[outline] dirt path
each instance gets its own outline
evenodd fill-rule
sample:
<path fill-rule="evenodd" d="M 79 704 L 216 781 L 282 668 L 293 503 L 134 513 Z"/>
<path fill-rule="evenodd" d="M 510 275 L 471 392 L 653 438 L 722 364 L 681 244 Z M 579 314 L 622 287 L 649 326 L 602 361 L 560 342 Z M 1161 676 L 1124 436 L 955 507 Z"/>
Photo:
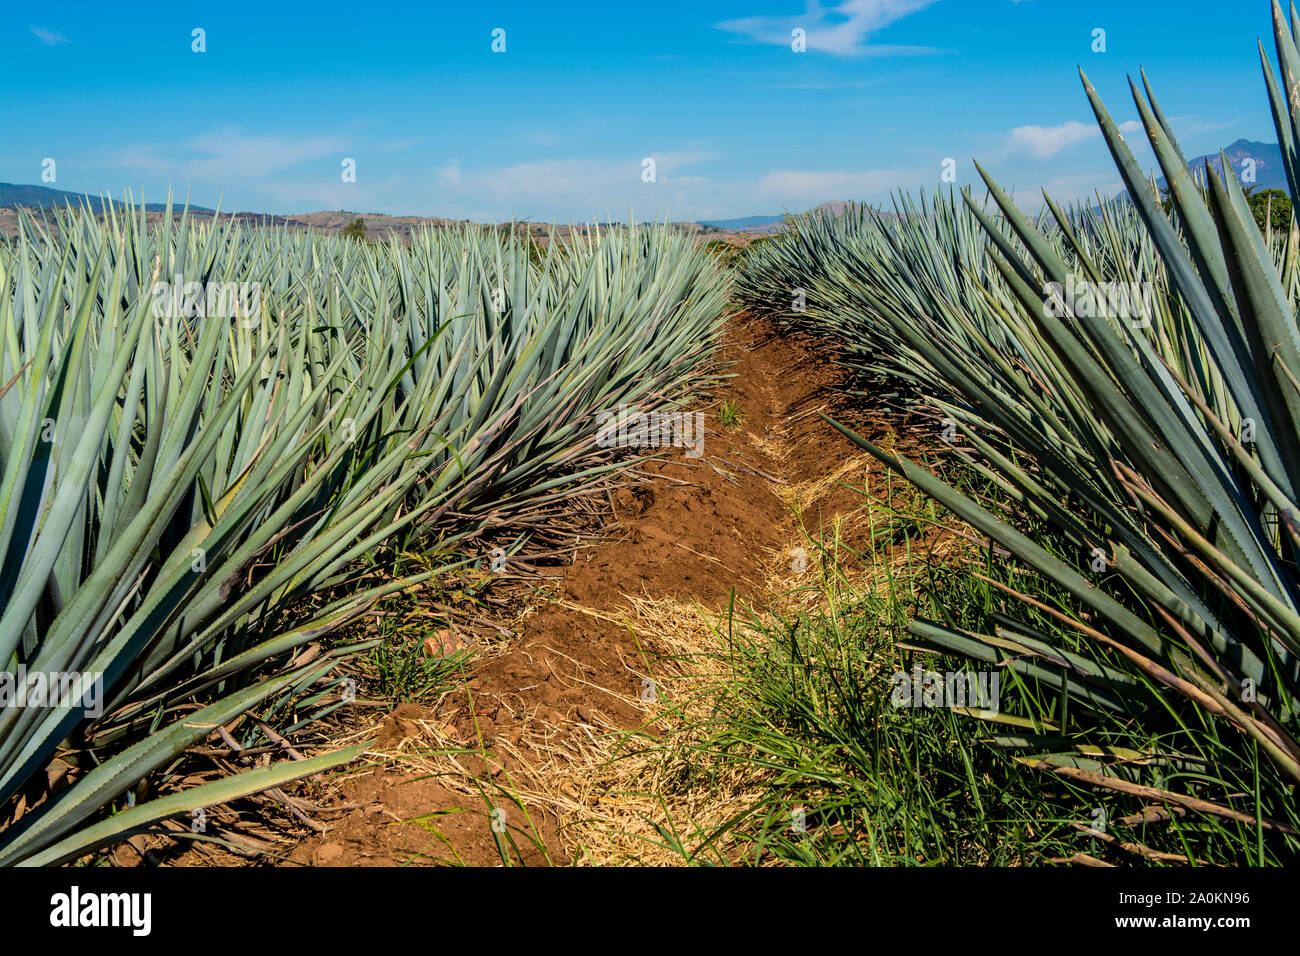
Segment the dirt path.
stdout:
<path fill-rule="evenodd" d="M 513 625 L 519 636 L 475 663 L 468 685 L 432 706 L 403 705 L 382 722 L 370 756 L 380 763 L 337 777 L 332 806 L 352 808 L 327 820 L 329 830 L 306 838 L 291 854 L 292 863 L 311 865 L 381 865 L 450 862 L 497 866 L 505 844 L 515 862 L 567 864 L 573 859 L 551 802 L 519 795 L 571 792 L 565 776 L 598 736 L 644 726 L 655 647 L 644 647 L 626 617 L 634 600 L 695 600 L 708 609 L 724 608 L 732 593 L 761 601 L 773 569 L 789 562 L 789 543 L 798 539 L 788 488 L 824 478 L 816 503 L 802 511 L 807 525 L 857 507 L 862 497 L 836 483 L 850 462 L 857 462 L 859 484 L 866 466 L 861 451 L 819 418 L 818 409 L 843 413 L 843 372 L 810 340 L 775 337 L 765 324 L 737 317 L 728 327 L 719 356 L 735 376 L 718 389 L 719 400 L 738 400 L 743 422 L 730 430 L 720 424 L 716 408 L 710 410 L 703 457 L 690 460 L 678 449 L 642 469 L 650 476 L 616 495 L 613 504 L 622 539 L 578 551 L 551 600 L 537 602 Z"/>

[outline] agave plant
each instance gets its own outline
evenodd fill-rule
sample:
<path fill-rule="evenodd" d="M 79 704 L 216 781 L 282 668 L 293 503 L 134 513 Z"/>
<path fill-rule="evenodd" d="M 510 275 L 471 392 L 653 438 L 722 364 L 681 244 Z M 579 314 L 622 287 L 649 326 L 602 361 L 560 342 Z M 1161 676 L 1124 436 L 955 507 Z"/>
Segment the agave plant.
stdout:
<path fill-rule="evenodd" d="M 994 209 L 965 194 L 964 206 L 942 203 L 841 224 L 811 222 L 789 240 L 763 248 L 756 272 L 740 286 L 769 301 L 784 299 L 785 282 L 806 287 L 810 308 L 799 319 L 826 328 L 834 315 L 859 366 L 905 381 L 955 422 L 974 454 L 955 453 L 998 509 L 853 435 L 864 447 L 1035 572 L 1036 586 L 995 585 L 1026 612 L 993 611 L 988 634 L 956 630 L 937 621 L 912 621 L 910 646 L 969 658 L 1008 671 L 1023 712 L 980 716 L 1015 728 L 990 738 L 1028 763 L 1053 769 L 1070 783 L 1148 805 L 1131 815 L 1133 839 L 1103 837 L 1147 859 L 1188 859 L 1229 846 L 1238 860 L 1286 859 L 1300 849 L 1300 823 L 1293 797 L 1300 773 L 1296 720 L 1300 694 L 1300 626 L 1295 477 L 1300 471 L 1300 363 L 1294 242 L 1260 234 L 1238 182 L 1205 169 L 1195 182 L 1145 78 L 1131 87 L 1144 128 L 1171 191 L 1167 212 L 1086 76 L 1083 85 L 1132 200 L 1065 211 L 1049 199 L 1035 222 L 981 169 Z M 1263 56 L 1266 82 L 1292 189 L 1296 190 L 1300 21 L 1273 5 L 1280 84 Z M 1062 309 L 1061 288 L 1135 282 L 1151 288 L 1147 309 L 1136 317 Z M 1176 850 L 1154 850 L 1143 842 L 1172 842 Z"/>
<path fill-rule="evenodd" d="M 421 582 L 456 562 L 476 532 L 547 504 L 613 466 L 595 441 L 595 413 L 614 405 L 665 402 L 692 380 L 719 327 L 727 281 L 709 257 L 665 228 L 608 229 L 530 262 L 530 248 L 517 239 L 465 229 L 372 247 L 335 238 L 172 215 L 149 226 L 143 208 L 108 206 L 102 218 L 70 210 L 53 223 L 24 220 L 17 240 L 0 247 L 0 650 L 5 672 L 87 675 L 104 688 L 102 714 L 71 706 L 0 709 L 0 808 L 11 803 L 58 751 L 77 763 L 73 785 L 42 800 L 0 834 L 0 864 L 61 862 L 165 818 L 269 787 L 354 757 L 356 750 L 280 764 L 171 794 L 92 823 L 103 808 L 212 730 L 256 706 L 296 724 L 338 705 L 338 653 L 291 656 L 389 593 Z M 429 551 L 434 571 L 367 587 L 359 567 L 383 565 L 406 540 Z M 159 287 L 206 289 L 218 281 L 260 291 L 216 315 Z"/>

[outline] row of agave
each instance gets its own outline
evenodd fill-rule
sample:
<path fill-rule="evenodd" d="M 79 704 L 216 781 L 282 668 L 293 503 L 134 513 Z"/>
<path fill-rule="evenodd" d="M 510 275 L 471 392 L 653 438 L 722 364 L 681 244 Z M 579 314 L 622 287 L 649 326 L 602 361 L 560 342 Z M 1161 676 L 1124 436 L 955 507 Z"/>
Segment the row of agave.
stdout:
<path fill-rule="evenodd" d="M 0 805 L 11 822 L 0 834 L 0 864 L 56 864 L 167 819 L 351 760 L 354 750 L 270 765 L 104 813 L 104 809 L 214 729 L 251 710 L 283 729 L 338 707 L 341 650 L 304 654 L 304 647 L 382 598 L 465 561 L 476 532 L 556 501 L 612 467 L 611 453 L 596 446 L 596 413 L 619 406 L 673 402 L 699 377 L 728 295 L 727 279 L 710 257 L 665 227 L 608 228 L 538 252 L 510 235 L 475 230 L 424 232 L 409 243 L 375 244 L 169 213 L 151 223 L 142 207 L 109 207 L 102 217 L 70 210 L 52 222 L 25 220 L 16 239 L 0 243 L 0 656 L 8 674 L 87 674 L 103 681 L 102 714 L 77 706 L 0 708 Z M 408 544 L 429 552 L 432 571 L 396 580 L 360 574 Z M 219 281 L 241 289 L 214 315 L 159 284 L 205 289 Z M 31 799 L 56 754 L 75 765 L 72 786 Z"/>
<path fill-rule="evenodd" d="M 1018 711 L 976 715 L 1012 727 L 987 736 L 1028 764 L 1052 770 L 1077 792 L 1140 805 L 1109 830 L 1088 827 L 1089 837 L 1149 860 L 1284 860 L 1300 851 L 1300 732 L 1300 349 L 1295 242 L 1260 234 L 1237 178 L 1203 170 L 1194 179 L 1145 77 L 1132 94 L 1173 203 L 1167 211 L 1086 76 L 1082 83 L 1131 198 L 1068 211 L 1050 200 L 1032 221 L 981 168 L 989 200 L 899 202 L 893 216 L 864 210 L 842 218 L 806 217 L 784 237 L 757 247 L 737 287 L 749 307 L 840 337 L 849 361 L 868 372 L 902 381 L 960 427 L 967 449 L 948 457 L 970 494 L 852 434 L 866 449 L 1033 571 L 1036 586 L 995 585 L 1014 610 L 992 610 L 982 634 L 919 619 L 910 623 L 908 645 L 1000 667 L 1019 694 Z M 1300 195 L 1300 20 L 1272 6 L 1281 84 L 1261 48 L 1265 79 L 1293 196 Z M 1083 282 L 1102 289 L 1115 282 L 1146 284 L 1148 311 L 1131 317 L 1065 311 L 1052 290 Z"/>

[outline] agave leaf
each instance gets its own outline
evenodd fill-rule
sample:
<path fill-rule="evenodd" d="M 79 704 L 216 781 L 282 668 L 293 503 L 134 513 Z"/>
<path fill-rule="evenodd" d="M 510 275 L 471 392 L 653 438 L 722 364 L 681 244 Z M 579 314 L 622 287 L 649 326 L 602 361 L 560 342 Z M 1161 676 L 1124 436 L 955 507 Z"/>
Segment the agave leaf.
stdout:
<path fill-rule="evenodd" d="M 234 774 L 227 777 L 136 805 L 102 821 L 75 832 L 38 853 L 18 861 L 20 866 L 55 866 L 77 858 L 101 847 L 119 842 L 163 819 L 214 806 L 280 786 L 314 774 L 341 766 L 354 760 L 364 752 L 367 745 L 360 745 L 296 761 L 287 761 Z"/>

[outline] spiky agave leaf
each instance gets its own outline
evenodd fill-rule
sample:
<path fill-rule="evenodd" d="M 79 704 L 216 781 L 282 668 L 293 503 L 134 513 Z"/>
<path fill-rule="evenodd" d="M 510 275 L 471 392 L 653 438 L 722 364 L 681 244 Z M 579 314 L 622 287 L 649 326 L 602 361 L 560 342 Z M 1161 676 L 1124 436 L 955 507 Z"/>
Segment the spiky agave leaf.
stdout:
<path fill-rule="evenodd" d="M 1024 699 L 1039 722 L 1070 705 L 1076 734 L 1130 735 L 1147 760 L 1100 760 L 1085 781 L 1133 793 L 1143 766 L 1186 766 L 1187 754 L 1163 753 L 1143 736 L 1163 733 L 1197 749 L 1202 764 L 1186 783 L 1193 794 L 1210 786 L 1223 802 L 1255 790 L 1254 829 L 1234 835 L 1239 852 L 1254 854 L 1257 833 L 1294 852 L 1297 821 L 1290 795 L 1300 778 L 1300 751 L 1295 724 L 1300 697 L 1300 585 L 1294 478 L 1300 471 L 1300 360 L 1294 254 L 1259 234 L 1236 179 L 1204 170 L 1194 183 L 1147 82 L 1131 86 L 1149 140 L 1172 190 L 1168 216 L 1086 77 L 1083 84 L 1133 201 L 1067 211 L 1048 201 L 1049 218 L 1028 219 L 987 174 L 992 209 L 966 194 L 964 204 L 899 205 L 899 216 L 828 221 L 810 217 L 789 237 L 762 245 L 739 284 L 742 293 L 793 320 L 840 331 L 860 368 L 904 381 L 953 419 L 978 456 L 955 455 L 1018 510 L 1018 526 L 913 464 L 871 448 L 872 453 L 1027 564 L 1089 619 L 999 585 L 1058 629 L 1026 639 L 1024 623 L 1002 617 L 994 634 L 977 635 L 918 620 L 910 629 L 912 645 L 975 658 L 1026 676 Z M 1154 293 L 1146 323 L 1060 310 L 1051 285 L 1144 281 Z M 1275 31 L 1286 90 L 1294 87 L 1295 35 L 1275 4 Z M 1276 122 L 1284 145 L 1293 141 L 1300 102 L 1285 102 L 1265 65 Z M 1016 749 L 1061 768 L 1075 758 L 1020 743 Z M 809 308 L 791 317 L 784 291 L 802 285 Z M 1079 670 L 1079 650 L 1107 669 L 1090 677 Z M 1079 723 L 1078 712 L 1103 712 L 1118 702 L 1123 711 Z M 1252 746 L 1270 760 L 1254 778 Z M 1222 727 L 1232 727 L 1249 742 L 1241 747 Z M 1104 576 L 1092 569 L 1095 554 L 1104 556 Z"/>
<path fill-rule="evenodd" d="M 112 760 L 142 736 L 169 760 L 194 737 L 179 731 L 196 698 L 226 708 L 295 650 L 414 578 L 357 591 L 351 582 L 359 561 L 381 562 L 406 540 L 437 541 L 430 558 L 435 569 L 482 526 L 574 490 L 613 465 L 595 443 L 595 414 L 617 404 L 655 403 L 685 386 L 718 330 L 727 283 L 711 258 L 665 228 L 611 230 L 534 260 L 520 241 L 465 229 L 377 247 L 304 233 L 166 215 L 155 225 L 110 205 L 103 219 L 72 209 L 52 222 L 23 221 L 17 241 L 0 248 L 0 369 L 9 385 L 0 398 L 0 649 L 7 668 L 100 675 L 108 694 L 107 712 L 91 720 L 78 710 L 26 708 L 0 711 L 0 803 L 26 784 L 70 735 L 114 770 L 88 773 L 0 837 L 4 861 L 61 859 L 78 846 L 73 829 L 159 764 Z M 211 281 L 247 284 L 261 295 L 215 315 L 156 315 L 161 282 L 202 287 Z M 302 616 L 304 596 L 341 590 L 341 595 Z M 112 825 L 96 825 L 95 841 L 112 838 Z M 289 672 L 295 694 L 305 693 L 302 674 Z"/>

